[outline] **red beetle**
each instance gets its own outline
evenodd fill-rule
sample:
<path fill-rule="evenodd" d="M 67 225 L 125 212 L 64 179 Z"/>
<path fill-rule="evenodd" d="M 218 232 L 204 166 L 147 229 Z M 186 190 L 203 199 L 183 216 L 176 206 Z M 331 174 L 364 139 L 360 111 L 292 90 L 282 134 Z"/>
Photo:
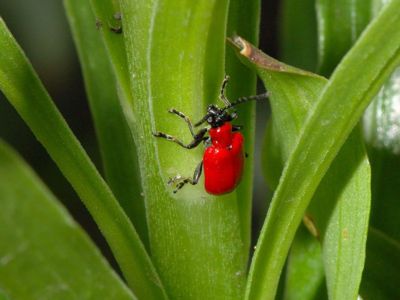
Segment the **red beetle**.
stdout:
<path fill-rule="evenodd" d="M 192 149 L 196 147 L 202 142 L 207 146 L 203 156 L 203 159 L 196 168 L 193 177 L 184 178 L 179 175 L 169 180 L 168 184 L 176 184 L 175 193 L 187 183 L 194 185 L 198 183 L 203 167 L 205 175 L 205 189 L 209 194 L 220 195 L 228 193 L 234 190 L 239 183 L 243 173 L 244 157 L 243 145 L 244 141 L 243 135 L 239 131 L 242 127 L 233 125 L 230 122 L 237 118 L 236 111 L 228 112 L 236 105 L 252 100 L 259 100 L 267 98 L 267 93 L 249 97 L 243 97 L 232 103 L 225 97 L 224 91 L 229 78 L 226 76 L 222 84 L 220 95 L 220 99 L 224 102 L 225 106 L 220 108 L 215 105 L 209 105 L 207 109 L 207 114 L 198 122 L 193 125 L 188 117 L 175 109 L 170 109 L 169 112 L 177 115 L 185 120 L 194 139 L 189 144 L 185 144 L 173 136 L 160 132 L 152 133 L 156 137 L 160 137 L 176 143 L 185 148 Z M 206 122 L 210 125 L 196 132 L 194 128 L 199 126 Z"/>

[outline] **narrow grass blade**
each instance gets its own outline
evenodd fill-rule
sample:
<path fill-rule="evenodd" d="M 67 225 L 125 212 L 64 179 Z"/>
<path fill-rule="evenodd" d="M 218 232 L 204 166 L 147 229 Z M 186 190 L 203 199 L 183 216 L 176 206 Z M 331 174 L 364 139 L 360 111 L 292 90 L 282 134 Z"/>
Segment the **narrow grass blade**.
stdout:
<path fill-rule="evenodd" d="M 371 0 L 338 0 L 334 1 L 326 0 L 316 0 L 318 26 L 319 66 L 319 74 L 330 75 L 345 54 L 355 42 L 371 19 Z"/>
<path fill-rule="evenodd" d="M 93 217 L 109 244 L 115 257 L 119 264 L 129 285 L 138 297 L 145 297 L 145 299 L 159 299 L 163 297 L 164 293 L 155 270 L 149 257 L 135 230 L 110 190 L 99 174 L 52 101 L 23 53 L 1 19 L 0 24 L 0 43 L 2 50 L 0 54 L 0 88 L 33 132 L 37 138 L 44 146 L 65 176 L 70 182 Z"/>
<path fill-rule="evenodd" d="M 136 299 L 122 281 L 114 272 L 88 237 L 27 165 L 10 148 L 0 141 L 0 282 L 0 298 L 3 293 L 11 299 L 121 299 Z"/>
<path fill-rule="evenodd" d="M 276 192 L 259 240 L 250 272 L 247 294 L 247 299 L 270 299 L 274 297 L 280 272 L 296 229 L 307 206 L 329 166 L 354 127 L 359 120 L 364 110 L 386 78 L 388 77 L 400 60 L 400 33 L 397 29 L 400 25 L 400 17 L 397 12 L 400 8 L 400 1 L 391 1 L 382 12 L 370 25 L 336 70 L 317 103 L 309 115 L 283 173 L 281 180 Z M 278 235 L 277 232 L 285 233 Z"/>
<path fill-rule="evenodd" d="M 245 150 L 249 155 L 246 160 L 246 166 L 241 185 L 236 189 L 239 210 L 241 223 L 242 236 L 246 249 L 250 248 L 251 231 L 251 213 L 252 203 L 254 151 L 255 125 L 255 111 L 256 103 L 250 102 L 238 107 L 239 118 L 236 122 L 244 127 L 242 132 L 245 137 Z M 254 44 L 258 44 L 260 13 L 260 0 L 231 0 L 229 8 L 227 35 L 230 36 L 235 33 L 244 37 Z M 227 95 L 229 99 L 234 100 L 237 98 L 256 94 L 256 76 L 255 72 L 245 67 L 240 61 L 231 47 L 228 47 L 226 52 L 225 73 L 230 76 L 230 83 L 227 88 Z"/>
<path fill-rule="evenodd" d="M 203 154 L 202 146 L 190 151 L 168 141 L 156 139 L 151 132 L 162 131 L 173 135 L 188 143 L 193 138 L 184 121 L 178 117 L 167 112 L 171 107 L 183 112 L 195 122 L 204 116 L 206 104 L 210 102 L 218 104 L 218 94 L 224 73 L 225 34 L 228 11 L 228 1 L 204 0 L 199 1 L 121 0 L 123 32 L 130 74 L 131 92 L 134 100 L 127 103 L 133 116 L 130 126 L 138 148 L 148 218 L 151 252 L 156 266 L 171 298 L 240 299 L 243 294 L 247 266 L 246 261 L 248 252 L 242 239 L 240 215 L 235 193 L 225 196 L 215 197 L 205 194 L 202 179 L 197 186 L 188 185 L 174 195 L 172 186 L 167 185 L 168 178 L 178 175 L 191 177 Z"/>
<path fill-rule="evenodd" d="M 135 147 L 133 140 L 119 101 L 115 77 L 101 37 L 96 25 L 96 21 L 91 9 L 89 0 L 64 0 L 68 17 L 81 63 L 87 93 L 99 143 L 106 179 L 119 202 L 135 227 L 144 244 L 148 245 L 146 217 L 143 198 L 140 194 L 141 186 Z"/>

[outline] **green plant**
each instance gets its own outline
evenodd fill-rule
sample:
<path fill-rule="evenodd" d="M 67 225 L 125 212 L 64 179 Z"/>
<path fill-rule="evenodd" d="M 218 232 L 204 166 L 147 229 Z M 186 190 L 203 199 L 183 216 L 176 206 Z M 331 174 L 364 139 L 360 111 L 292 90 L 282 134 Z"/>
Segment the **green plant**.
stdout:
<path fill-rule="evenodd" d="M 0 20 L 0 88 L 59 167 L 91 214 L 106 239 L 121 270 L 125 283 L 106 263 L 95 247 L 23 161 L 3 141 L 0 146 L 0 297 L 14 299 L 273 299 L 356 299 L 359 293 L 366 299 L 394 299 L 400 297 L 396 285 L 399 279 L 400 251 L 398 218 L 382 221 L 400 210 L 395 200 L 400 190 L 384 176 L 399 178 L 394 162 L 398 162 L 398 120 L 391 115 L 399 92 L 397 67 L 400 63 L 400 0 L 390 0 L 378 15 L 382 5 L 379 1 L 304 1 L 303 6 L 292 0 L 284 1 L 282 19 L 282 61 L 317 71 L 320 75 L 289 66 L 266 55 L 252 45 L 258 42 L 259 1 L 225 0 L 178 1 L 174 0 L 131 1 L 65 0 L 65 7 L 80 59 L 103 162 L 105 179 L 101 176 L 56 108 L 36 74 L 4 23 Z M 174 196 L 165 179 L 178 174 L 190 174 L 202 156 L 202 149 L 187 151 L 153 138 L 152 132 L 159 129 L 189 139 L 189 135 L 181 120 L 166 115 L 169 107 L 176 107 L 196 119 L 201 117 L 207 104 L 215 102 L 224 71 L 232 77 L 227 95 L 232 99 L 255 93 L 256 73 L 270 93 L 272 117 L 267 128 L 263 155 L 266 180 L 275 192 L 248 271 L 252 188 L 252 154 L 248 160 L 242 184 L 232 194 L 216 197 L 205 194 L 201 185 L 183 189 Z M 240 107 L 240 121 L 245 126 L 246 152 L 253 153 L 255 103 Z M 378 96 L 365 115 L 365 139 L 362 134 L 360 121 L 365 110 L 378 92 Z M 301 35 L 303 46 L 295 50 L 292 43 Z M 319 62 L 315 60 L 317 27 L 319 40 Z M 368 224 L 371 197 L 374 202 L 370 228 Z M 302 218 L 313 236 L 300 225 Z M 121 26 L 123 35 L 110 30 Z M 344 21 L 338 25 L 337 16 L 345 16 Z M 288 253 L 285 276 L 281 276 Z M 123 21 L 113 18 L 120 11 Z M 395 134 L 382 134 L 382 128 Z M 232 46 L 226 48 L 227 35 Z M 368 159 L 363 139 L 367 141 Z M 389 207 L 382 207 L 387 198 Z"/>

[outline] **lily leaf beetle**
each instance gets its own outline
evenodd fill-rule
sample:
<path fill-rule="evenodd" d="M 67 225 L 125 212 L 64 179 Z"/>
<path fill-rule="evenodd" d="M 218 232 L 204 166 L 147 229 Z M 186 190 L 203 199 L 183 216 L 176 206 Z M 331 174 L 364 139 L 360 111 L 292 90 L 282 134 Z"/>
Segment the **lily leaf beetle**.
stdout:
<path fill-rule="evenodd" d="M 205 189 L 209 194 L 220 195 L 232 192 L 240 182 L 242 176 L 245 156 L 243 146 L 244 138 L 240 131 L 243 126 L 232 125 L 230 122 L 237 118 L 237 114 L 234 108 L 236 105 L 244 103 L 251 100 L 262 100 L 268 97 L 268 93 L 247 97 L 242 97 L 231 103 L 225 96 L 225 90 L 229 77 L 225 75 L 221 88 L 219 98 L 224 104 L 224 107 L 220 108 L 216 105 L 212 104 L 208 106 L 206 115 L 199 121 L 193 125 L 190 119 L 183 113 L 173 108 L 167 112 L 177 115 L 187 123 L 193 139 L 190 143 L 186 144 L 175 137 L 162 132 L 156 132 L 152 134 L 156 137 L 163 138 L 173 142 L 187 149 L 193 149 L 203 142 L 206 147 L 202 160 L 196 168 L 192 177 L 183 177 L 179 175 L 169 179 L 168 184 L 175 184 L 174 194 L 186 184 L 197 185 L 204 168 L 205 182 Z M 200 126 L 205 123 L 209 125 L 195 132 L 195 128 Z"/>

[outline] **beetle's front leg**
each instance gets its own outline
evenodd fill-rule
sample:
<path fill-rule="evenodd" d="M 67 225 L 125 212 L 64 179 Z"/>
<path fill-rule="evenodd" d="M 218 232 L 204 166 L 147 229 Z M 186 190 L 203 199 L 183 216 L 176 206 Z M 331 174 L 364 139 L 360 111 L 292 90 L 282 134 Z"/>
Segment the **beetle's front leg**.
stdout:
<path fill-rule="evenodd" d="M 194 129 L 191 121 L 189 117 L 188 117 L 183 113 L 173 108 L 172 108 L 168 110 L 168 112 L 176 115 L 182 118 L 186 122 L 191 133 L 194 138 L 195 138 L 196 132 L 195 134 Z"/>
<path fill-rule="evenodd" d="M 181 177 L 180 175 L 176 176 L 173 178 L 169 179 L 168 184 L 176 184 L 176 189 L 172 192 L 177 193 L 178 189 L 179 190 L 185 185 L 189 183 L 192 185 L 196 185 L 198 182 L 202 173 L 203 161 L 201 161 L 198 165 L 195 170 L 192 178 L 189 177 L 185 178 Z"/>
<path fill-rule="evenodd" d="M 187 149 L 192 149 L 196 147 L 202 142 L 206 140 L 205 134 L 208 132 L 208 128 L 203 128 L 198 132 L 194 135 L 194 139 L 189 143 L 185 144 L 181 141 L 175 137 L 165 133 L 161 132 L 157 132 L 153 133 L 153 136 L 163 138 L 173 142 Z"/>

